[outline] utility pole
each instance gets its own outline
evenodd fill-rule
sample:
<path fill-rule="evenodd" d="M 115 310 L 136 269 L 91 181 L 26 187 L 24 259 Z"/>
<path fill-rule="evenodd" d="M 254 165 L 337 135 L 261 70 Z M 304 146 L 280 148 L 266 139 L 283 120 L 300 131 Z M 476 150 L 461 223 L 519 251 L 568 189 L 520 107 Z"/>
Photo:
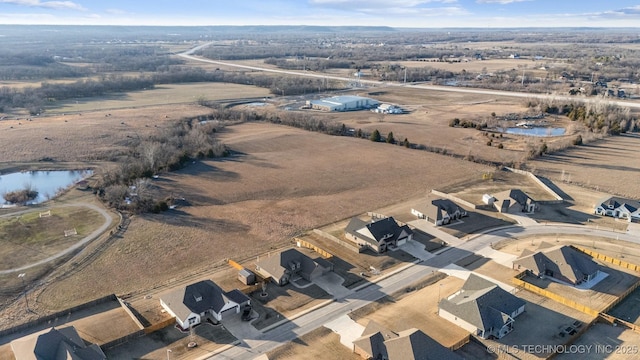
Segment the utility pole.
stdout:
<path fill-rule="evenodd" d="M 405 65 L 404 70 L 404 83 L 406 86 L 407 76 L 407 69 Z"/>
<path fill-rule="evenodd" d="M 27 292 L 25 280 L 26 273 L 21 273 L 17 276 L 22 280 L 24 296 L 25 299 L 26 309 L 27 312 L 30 312 L 30 310 L 28 302 Z"/>

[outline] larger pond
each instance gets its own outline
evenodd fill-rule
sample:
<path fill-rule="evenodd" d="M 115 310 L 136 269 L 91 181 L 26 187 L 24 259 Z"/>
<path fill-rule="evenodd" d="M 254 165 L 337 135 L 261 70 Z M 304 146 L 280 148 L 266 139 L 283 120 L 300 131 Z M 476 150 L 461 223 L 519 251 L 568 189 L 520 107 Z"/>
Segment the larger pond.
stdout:
<path fill-rule="evenodd" d="M 0 204 L 7 204 L 6 200 L 1 196 L 6 193 L 18 190 L 22 190 L 28 187 L 38 192 L 38 197 L 29 203 L 34 204 L 39 203 L 54 197 L 58 193 L 62 190 L 67 188 L 79 181 L 92 175 L 93 170 L 68 170 L 62 171 L 56 170 L 54 171 L 29 171 L 0 175 Z"/>
<path fill-rule="evenodd" d="M 508 134 L 520 135 L 529 136 L 543 137 L 560 136 L 564 135 L 566 131 L 565 128 L 541 127 L 531 127 L 527 128 L 521 127 L 511 127 L 513 128 L 499 129 L 497 130 L 505 132 Z"/>

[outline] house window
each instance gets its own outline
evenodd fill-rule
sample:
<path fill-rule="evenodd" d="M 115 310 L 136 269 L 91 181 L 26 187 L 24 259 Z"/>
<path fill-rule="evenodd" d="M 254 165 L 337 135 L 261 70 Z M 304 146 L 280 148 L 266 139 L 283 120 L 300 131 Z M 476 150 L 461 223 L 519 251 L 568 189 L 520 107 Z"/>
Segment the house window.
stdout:
<path fill-rule="evenodd" d="M 196 323 L 196 318 L 194 317 L 190 318 L 189 319 L 189 324 L 191 325 Z"/>

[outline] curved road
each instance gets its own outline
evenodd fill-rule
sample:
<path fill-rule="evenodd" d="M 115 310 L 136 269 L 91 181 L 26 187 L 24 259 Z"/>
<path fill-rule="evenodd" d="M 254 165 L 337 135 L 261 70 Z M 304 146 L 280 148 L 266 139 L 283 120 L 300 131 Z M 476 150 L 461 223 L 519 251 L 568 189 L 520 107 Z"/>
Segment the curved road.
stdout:
<path fill-rule="evenodd" d="M 360 83 L 379 86 L 389 86 L 413 88 L 417 89 L 435 91 L 477 94 L 511 97 L 530 99 L 551 99 L 565 101 L 574 101 L 586 103 L 605 103 L 623 107 L 636 108 L 640 108 L 640 103 L 636 102 L 619 100 L 612 100 L 598 97 L 594 98 L 579 97 L 563 95 L 541 94 L 485 89 L 433 85 L 407 84 L 391 82 L 385 82 L 374 80 L 359 80 Z M 337 80 L 340 81 L 353 81 L 353 78 L 325 75 L 325 74 L 303 71 L 294 71 L 266 68 L 219 61 L 199 57 L 192 55 L 197 51 L 209 46 L 210 42 L 193 48 L 185 52 L 178 54 L 178 56 L 195 61 L 232 67 L 251 70 L 306 77 Z"/>
<path fill-rule="evenodd" d="M 521 237 L 535 235 L 567 234 L 613 238 L 640 244 L 640 239 L 632 234 L 615 232 L 576 225 L 556 224 L 535 224 L 525 227 L 518 225 L 499 228 L 475 236 L 456 247 L 451 247 L 434 257 L 426 260 L 410 264 L 396 272 L 390 274 L 384 279 L 352 292 L 345 297 L 336 299 L 328 305 L 315 310 L 252 338 L 242 339 L 242 343 L 210 357 L 214 359 L 243 359 L 250 360 L 283 344 L 307 333 L 339 317 L 349 313 L 383 297 L 408 287 L 420 279 L 430 275 L 442 268 L 486 247 L 501 240 L 511 238 L 515 236 Z"/>
<path fill-rule="evenodd" d="M 108 229 L 113 222 L 113 220 L 107 211 L 95 205 L 87 203 L 79 203 L 75 204 L 61 205 L 58 207 L 73 207 L 75 206 L 88 208 L 98 212 L 105 218 L 105 222 L 97 229 L 70 247 L 64 250 L 39 261 L 20 267 L 0 271 L 0 275 L 9 274 L 23 271 L 52 261 L 69 254 L 85 245 L 98 237 Z M 29 212 L 34 210 L 25 210 L 17 212 L 3 215 L 1 216 L 4 217 L 15 216 L 24 213 Z M 44 208 L 48 210 L 52 208 Z"/>

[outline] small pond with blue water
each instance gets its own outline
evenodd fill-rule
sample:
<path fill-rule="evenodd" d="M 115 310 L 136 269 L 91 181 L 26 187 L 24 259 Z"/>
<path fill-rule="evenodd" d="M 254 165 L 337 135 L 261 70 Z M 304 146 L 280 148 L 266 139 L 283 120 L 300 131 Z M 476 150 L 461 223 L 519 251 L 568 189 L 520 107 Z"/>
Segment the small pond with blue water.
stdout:
<path fill-rule="evenodd" d="M 77 182 L 92 175 L 93 170 L 54 170 L 50 171 L 27 171 L 0 175 L 0 204 L 6 203 L 2 195 L 8 192 L 25 189 L 28 186 L 38 192 L 38 197 L 30 204 L 37 204 L 55 196 L 61 189 L 65 189 L 71 186 Z"/>

